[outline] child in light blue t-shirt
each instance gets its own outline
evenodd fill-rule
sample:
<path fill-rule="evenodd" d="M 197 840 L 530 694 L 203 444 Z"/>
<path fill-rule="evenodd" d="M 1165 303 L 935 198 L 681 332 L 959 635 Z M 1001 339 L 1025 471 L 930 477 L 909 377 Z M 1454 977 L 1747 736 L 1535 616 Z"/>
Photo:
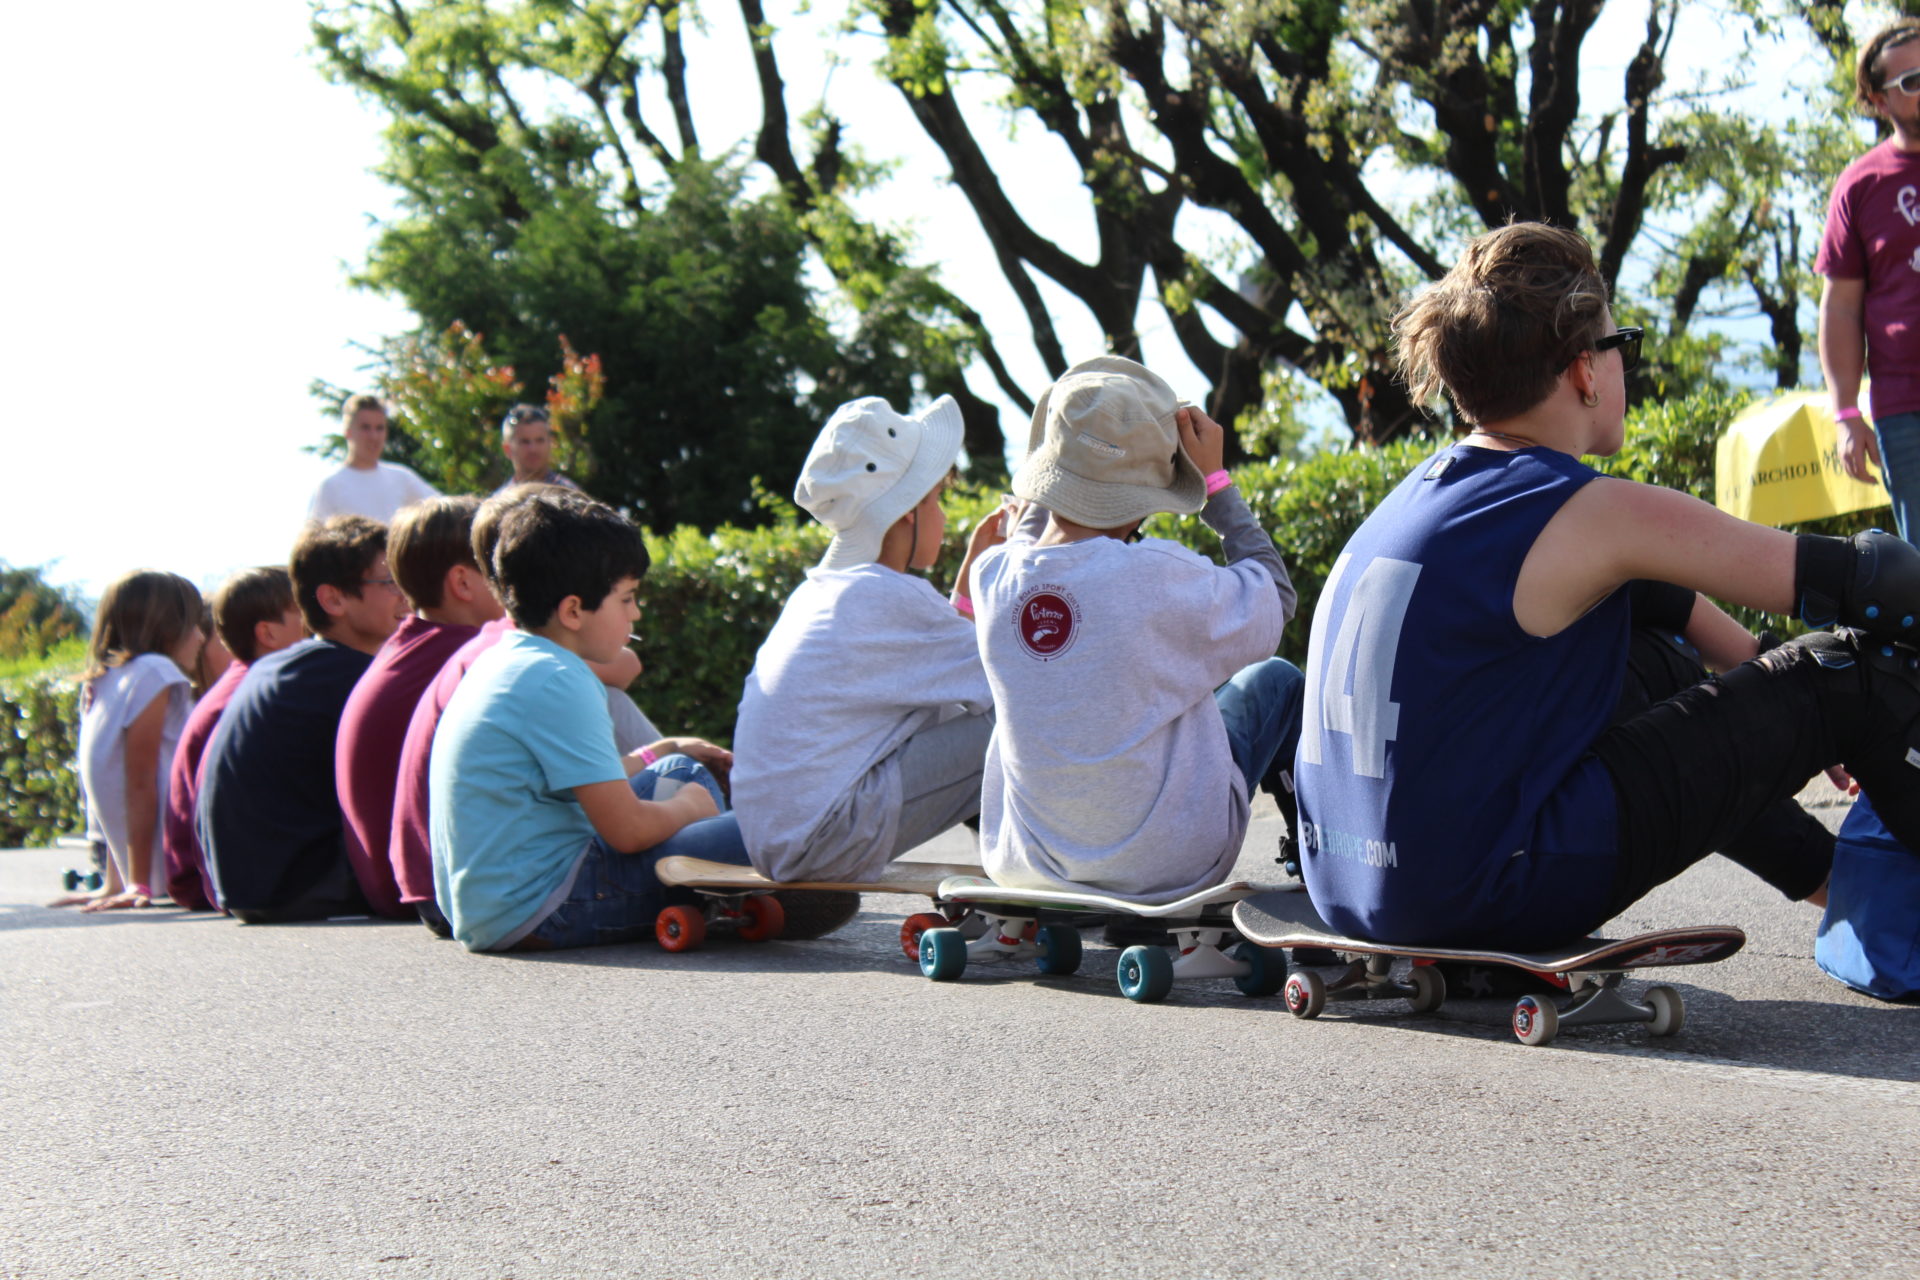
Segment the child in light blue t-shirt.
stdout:
<path fill-rule="evenodd" d="M 508 611 L 519 628 L 474 662 L 434 732 L 430 771 L 431 838 L 436 898 L 446 908 L 455 936 L 472 951 L 549 949 L 634 940 L 651 932 L 660 909 L 680 897 L 661 886 L 652 869 L 659 858 L 673 853 L 744 865 L 748 856 L 708 763 L 724 767 L 728 753 L 698 739 L 670 739 L 677 753 L 658 758 L 646 749 L 624 758 L 615 750 L 605 691 L 586 661 L 609 662 L 623 649 L 639 612 L 633 596 L 649 560 L 639 531 L 612 509 L 573 494 L 531 497 L 502 520 L 494 562 Z"/>

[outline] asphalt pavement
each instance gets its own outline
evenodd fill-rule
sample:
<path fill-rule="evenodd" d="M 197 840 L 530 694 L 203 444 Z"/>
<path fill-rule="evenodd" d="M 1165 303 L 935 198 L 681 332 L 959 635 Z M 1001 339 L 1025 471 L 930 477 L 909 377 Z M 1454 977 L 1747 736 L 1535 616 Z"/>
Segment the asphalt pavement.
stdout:
<path fill-rule="evenodd" d="M 1641 1027 L 1566 1030 L 1550 1047 L 1521 1047 L 1506 1030 L 1506 1004 L 1456 1003 L 1423 1018 L 1392 1002 L 1336 1006 L 1310 1024 L 1219 981 L 1178 988 L 1164 1005 L 1132 1005 L 1114 989 L 1113 951 L 1092 943 L 1079 975 L 1040 979 L 1024 966 L 933 985 L 904 958 L 895 937 L 916 899 L 871 896 L 853 925 L 818 942 L 718 943 L 683 956 L 641 945 L 508 957 L 473 956 L 416 926 L 365 921 L 259 927 L 170 909 L 92 918 L 42 907 L 77 850 L 0 852 L 0 1277 L 11 1277 L 1215 1277 L 1914 1277 L 1920 1262 L 1920 1010 L 1848 993 L 1810 960 L 1816 916 L 1715 858 L 1636 906 L 1622 927 L 1735 922 L 1751 934 L 1740 956 L 1666 976 L 1687 996 L 1688 1026 L 1678 1037 L 1653 1041 Z M 1272 880 L 1276 817 L 1255 821 L 1239 874 Z M 970 843 L 951 834 L 913 856 L 965 861 Z"/>

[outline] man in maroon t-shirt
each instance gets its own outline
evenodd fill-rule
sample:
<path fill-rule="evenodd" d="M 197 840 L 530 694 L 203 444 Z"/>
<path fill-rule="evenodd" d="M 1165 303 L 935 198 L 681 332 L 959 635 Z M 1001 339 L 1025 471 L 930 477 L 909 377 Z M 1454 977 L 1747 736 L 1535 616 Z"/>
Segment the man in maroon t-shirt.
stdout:
<path fill-rule="evenodd" d="M 395 516 L 388 538 L 388 562 L 394 579 L 414 608 L 381 647 L 345 702 L 335 743 L 336 789 L 345 820 L 347 857 L 369 906 L 379 915 L 413 919 L 416 911 L 404 904 L 391 867 L 388 850 L 403 742 L 417 702 L 450 656 L 475 635 L 480 626 L 501 617 L 502 609 L 475 562 L 470 533 L 480 499 L 465 496 L 432 498 L 403 507 Z"/>
<path fill-rule="evenodd" d="M 1893 134 L 1850 165 L 1836 182 L 1815 270 L 1826 278 L 1820 310 L 1819 356 L 1839 423 L 1841 461 L 1855 478 L 1871 482 L 1868 460 L 1880 466 L 1901 535 L 1913 542 L 1920 534 L 1912 519 L 1920 507 L 1920 18 L 1903 18 L 1878 33 L 1862 47 L 1856 67 L 1856 96 L 1863 109 L 1888 121 Z M 1871 376 L 1873 433 L 1869 431 L 1857 401 L 1863 367 Z"/>
<path fill-rule="evenodd" d="M 186 722 L 170 767 L 167 806 L 164 825 L 165 876 L 169 895 L 177 905 L 193 910 L 211 910 L 215 905 L 195 824 L 200 765 L 205 747 L 249 665 L 259 657 L 287 648 L 304 638 L 306 629 L 293 594 L 290 574 L 285 566 L 267 566 L 238 572 L 221 585 L 210 599 L 215 631 L 234 659 L 195 705 Z"/>

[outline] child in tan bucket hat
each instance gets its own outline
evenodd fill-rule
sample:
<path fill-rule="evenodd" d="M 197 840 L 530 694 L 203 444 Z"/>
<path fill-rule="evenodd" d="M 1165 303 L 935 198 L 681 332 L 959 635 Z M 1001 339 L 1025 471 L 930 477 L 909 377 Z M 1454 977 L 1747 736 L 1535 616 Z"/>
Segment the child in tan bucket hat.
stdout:
<path fill-rule="evenodd" d="M 984 550 L 972 568 L 978 640 L 999 719 L 987 754 L 982 800 L 982 860 L 993 879 L 1013 887 L 1091 888 L 1151 905 L 1210 888 L 1228 877 L 1246 832 L 1250 794 L 1263 782 L 1284 801 L 1300 728 L 1302 675 L 1274 654 L 1296 598 L 1283 562 L 1222 469 L 1223 431 L 1202 412 L 1183 404 L 1164 380 L 1130 359 L 1103 357 L 1077 364 L 1048 389 L 1034 411 L 1029 455 L 1013 477 L 1013 492 L 1030 504 L 1010 542 Z M 1221 537 L 1230 564 L 1222 568 L 1172 541 L 1137 538 L 1142 520 L 1161 512 L 1200 515 Z"/>
<path fill-rule="evenodd" d="M 938 498 L 960 449 L 963 422 L 955 400 L 943 395 L 917 416 L 901 415 L 880 398 L 868 397 L 841 406 L 827 422 L 802 468 L 795 501 L 835 532 L 826 554 L 789 599 L 746 680 L 734 741 L 733 801 L 752 862 L 762 873 L 779 880 L 873 880 L 889 860 L 978 813 L 980 776 L 991 725 L 991 700 L 970 620 L 917 573 L 935 563 L 946 526 Z M 998 515 L 976 528 L 958 578 L 963 599 L 969 568 L 984 547 L 1000 540 Z"/>

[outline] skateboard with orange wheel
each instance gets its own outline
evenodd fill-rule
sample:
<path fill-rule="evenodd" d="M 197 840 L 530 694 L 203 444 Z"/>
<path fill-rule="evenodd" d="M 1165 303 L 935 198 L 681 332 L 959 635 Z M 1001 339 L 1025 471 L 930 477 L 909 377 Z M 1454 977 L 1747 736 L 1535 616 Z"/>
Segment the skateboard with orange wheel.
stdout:
<path fill-rule="evenodd" d="M 937 908 L 946 906 L 939 887 L 950 877 L 978 874 L 980 867 L 966 864 L 891 862 L 875 880 L 775 882 L 750 867 L 671 855 L 660 860 L 655 871 L 662 885 L 690 889 L 701 895 L 701 905 L 672 905 L 661 912 L 656 923 L 656 937 L 663 949 L 674 952 L 697 949 L 711 932 L 730 931 L 746 941 L 762 941 L 779 936 L 785 913 L 774 894 L 781 891 L 825 891 L 914 895 L 930 897 Z M 929 928 L 952 926 L 967 913 L 959 910 L 915 913 L 901 925 L 902 948 L 910 958 L 918 959 L 920 935 Z"/>
<path fill-rule="evenodd" d="M 1639 1001 L 1625 994 L 1624 975 L 1638 969 L 1711 963 L 1731 957 L 1744 946 L 1745 932 L 1731 926 L 1705 926 L 1658 930 L 1622 938 L 1586 937 L 1543 952 L 1389 945 L 1336 933 L 1319 915 L 1304 890 L 1295 888 L 1252 896 L 1235 905 L 1234 920 L 1244 938 L 1265 948 L 1330 950 L 1350 958 L 1330 979 L 1321 966 L 1293 968 L 1283 990 L 1289 1010 L 1302 1019 L 1317 1018 L 1328 1001 L 1404 997 L 1418 1014 L 1437 1011 L 1447 998 L 1447 985 L 1436 965 L 1445 962 L 1516 969 L 1533 974 L 1565 992 L 1564 1000 L 1548 993 L 1522 995 L 1512 1010 L 1511 1028 L 1521 1043 L 1538 1046 L 1551 1041 L 1562 1027 L 1645 1022 L 1653 1036 L 1675 1035 L 1685 1022 L 1685 1007 L 1679 992 L 1667 985 L 1650 986 Z M 1395 959 L 1413 962 L 1404 976 L 1395 976 Z"/>

